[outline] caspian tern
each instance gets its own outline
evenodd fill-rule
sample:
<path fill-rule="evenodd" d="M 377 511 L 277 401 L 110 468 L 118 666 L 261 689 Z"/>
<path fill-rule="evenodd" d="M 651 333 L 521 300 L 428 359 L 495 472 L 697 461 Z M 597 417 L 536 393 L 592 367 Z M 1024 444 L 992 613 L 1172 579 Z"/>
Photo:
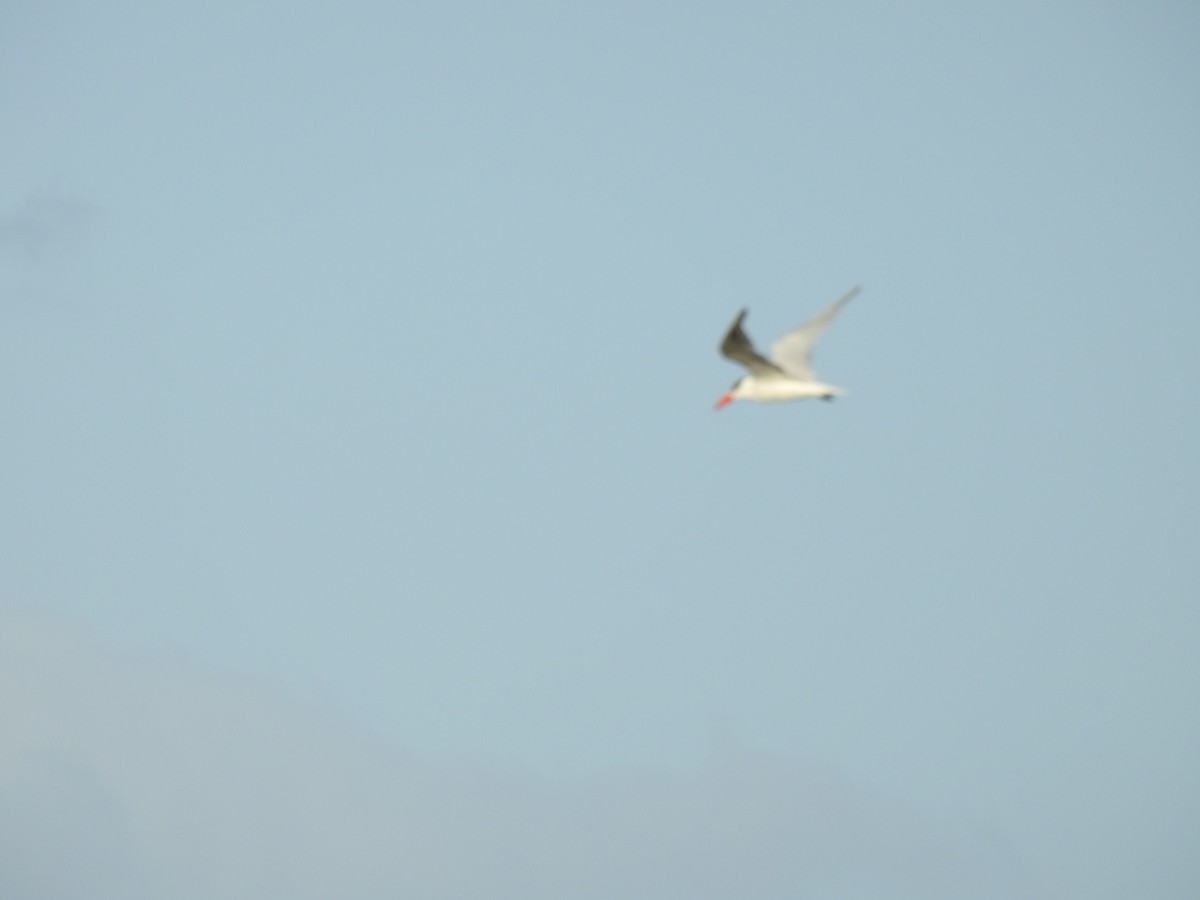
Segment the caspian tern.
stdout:
<path fill-rule="evenodd" d="M 750 374 L 741 378 L 717 402 L 715 407 L 718 411 L 736 399 L 762 402 L 782 402 L 818 398 L 829 400 L 844 393 L 844 389 L 817 381 L 810 364 L 813 347 L 817 340 L 833 321 L 843 306 L 859 293 L 860 287 L 855 287 L 810 321 L 784 334 L 772 345 L 770 359 L 759 354 L 742 328 L 748 309 L 741 310 L 729 328 L 720 345 L 721 355 L 749 370 Z"/>

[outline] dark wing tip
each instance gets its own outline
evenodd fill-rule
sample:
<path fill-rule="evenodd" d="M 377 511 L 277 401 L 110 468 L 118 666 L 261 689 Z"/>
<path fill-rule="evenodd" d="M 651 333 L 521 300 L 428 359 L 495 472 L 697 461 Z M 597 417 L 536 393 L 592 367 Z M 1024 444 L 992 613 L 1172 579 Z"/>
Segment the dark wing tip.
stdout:
<path fill-rule="evenodd" d="M 726 358 L 748 369 L 753 373 L 770 371 L 781 372 L 778 366 L 758 354 L 751 341 L 742 328 L 742 324 L 749 310 L 744 308 L 739 313 L 725 335 L 719 347 L 720 353 Z"/>
<path fill-rule="evenodd" d="M 727 357 L 732 353 L 750 344 L 750 343 L 742 328 L 742 324 L 748 313 L 748 308 L 743 308 L 738 313 L 728 328 L 719 346 L 720 352 Z"/>

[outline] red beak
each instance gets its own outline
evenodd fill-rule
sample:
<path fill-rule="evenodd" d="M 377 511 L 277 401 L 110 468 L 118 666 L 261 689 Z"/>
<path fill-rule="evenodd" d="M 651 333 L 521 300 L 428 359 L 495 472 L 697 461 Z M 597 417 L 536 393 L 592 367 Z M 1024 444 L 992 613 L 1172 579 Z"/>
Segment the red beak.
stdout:
<path fill-rule="evenodd" d="M 719 399 L 715 405 L 714 409 L 718 411 L 734 401 L 733 393 L 728 393 Z"/>

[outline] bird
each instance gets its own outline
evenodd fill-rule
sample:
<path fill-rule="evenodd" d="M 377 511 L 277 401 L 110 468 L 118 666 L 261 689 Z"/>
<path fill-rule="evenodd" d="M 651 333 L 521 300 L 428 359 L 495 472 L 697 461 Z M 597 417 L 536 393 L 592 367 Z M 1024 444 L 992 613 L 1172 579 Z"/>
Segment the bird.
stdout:
<path fill-rule="evenodd" d="M 808 322 L 784 334 L 771 345 L 770 359 L 758 353 L 742 327 L 749 310 L 744 307 L 732 322 L 719 347 L 720 353 L 726 358 L 746 368 L 750 374 L 742 377 L 716 402 L 715 409 L 719 410 L 736 400 L 763 402 L 784 402 L 818 398 L 828 401 L 845 393 L 844 389 L 817 380 L 811 365 L 812 349 L 818 338 L 832 323 L 844 305 L 860 293 L 857 285 Z"/>

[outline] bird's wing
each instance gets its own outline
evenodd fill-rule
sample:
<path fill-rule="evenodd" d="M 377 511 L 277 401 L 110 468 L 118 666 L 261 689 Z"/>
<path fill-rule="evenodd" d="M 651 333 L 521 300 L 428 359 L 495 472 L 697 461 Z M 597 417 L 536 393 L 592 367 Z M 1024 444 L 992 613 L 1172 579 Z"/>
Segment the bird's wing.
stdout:
<path fill-rule="evenodd" d="M 774 363 L 761 356 L 754 348 L 752 343 L 742 328 L 742 323 L 748 313 L 748 309 L 742 309 L 727 331 L 720 345 L 720 352 L 724 357 L 745 367 L 753 374 L 781 374 L 782 370 Z"/>
<path fill-rule="evenodd" d="M 856 286 L 808 322 L 784 334 L 771 346 L 771 361 L 789 375 L 804 380 L 813 380 L 814 374 L 811 365 L 812 348 L 820 336 L 834 320 L 843 306 L 859 293 L 860 288 Z"/>

